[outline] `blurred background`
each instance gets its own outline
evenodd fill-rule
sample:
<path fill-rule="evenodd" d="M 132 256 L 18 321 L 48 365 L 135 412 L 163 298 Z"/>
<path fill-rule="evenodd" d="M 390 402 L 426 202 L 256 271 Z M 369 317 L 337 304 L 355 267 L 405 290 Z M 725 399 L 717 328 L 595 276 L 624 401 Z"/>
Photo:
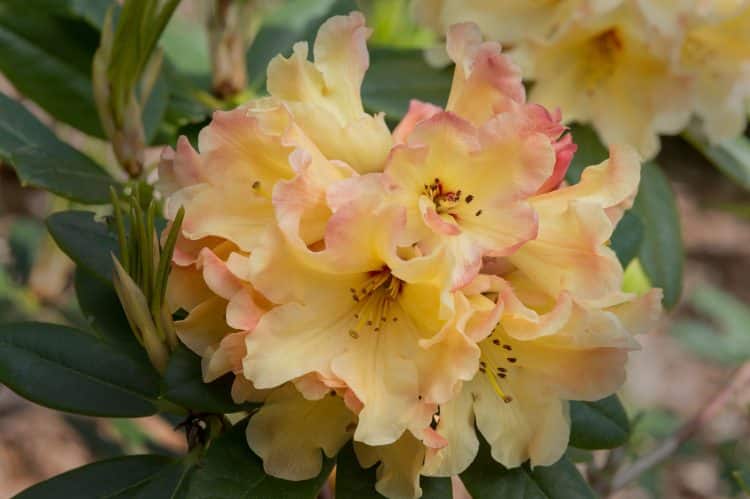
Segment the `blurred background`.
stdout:
<path fill-rule="evenodd" d="M 658 159 L 676 196 L 685 260 L 682 298 L 652 335 L 640 338 L 643 349 L 631 356 L 629 379 L 621 394 L 633 426 L 632 438 L 626 448 L 577 455 L 594 486 L 611 478 L 614 464 L 648 453 L 674 434 L 721 392 L 734 372 L 750 359 L 750 193 L 745 185 L 731 181 L 680 137 L 665 138 Z M 174 85 L 163 123 L 153 136 L 145 164 L 152 167 L 163 144 L 171 144 L 180 132 L 193 136 L 214 108 L 225 107 L 262 93 L 262 72 L 267 60 L 252 55 L 270 42 L 286 53 L 292 41 L 309 36 L 309 27 L 333 9 L 348 11 L 352 5 L 364 9 L 376 30 L 370 42 L 374 45 L 419 51 L 434 44 L 434 35 L 409 22 L 406 2 L 262 1 L 255 4 L 248 18 L 239 20 L 247 29 L 234 49 L 231 43 L 222 50 L 239 50 L 248 67 L 211 68 L 218 61 L 212 39 L 217 33 L 212 16 L 225 2 L 183 0 L 160 42 L 172 70 L 183 86 Z M 184 451 L 184 438 L 173 430 L 174 422 L 159 417 L 113 420 L 68 416 L 31 404 L 0 385 L 0 497 L 7 497 L 41 480 L 100 458 L 149 450 L 178 453 Z M 32 187 L 23 188 L 13 168 L 0 160 L 0 323 L 30 319 L 88 327 L 76 303 L 71 262 L 57 248 L 45 229 L 44 220 L 53 211 L 75 207 L 74 203 Z M 630 485 L 614 493 L 616 497 L 720 498 L 741 497 L 750 480 L 750 383 L 739 384 L 713 416 L 661 465 L 645 472 Z M 116 159 L 105 141 L 77 131 L 28 97 L 29 91 L 9 70 L 6 50 L 43 51 L 57 64 L 70 66 L 72 78 L 88 78 L 91 58 L 98 44 L 97 24 L 103 16 L 102 9 L 90 19 L 68 15 L 53 7 L 25 10 L 24 24 L 19 22 L 18 1 L 0 0 L 0 65 L 0 91 L 16 99 L 64 140 L 119 176 Z M 364 89 L 385 112 L 403 108 L 405 100 L 383 98 L 379 92 L 385 84 L 370 74 Z M 54 43 L 54 35 L 70 35 L 68 47 Z M 421 88 L 422 96 L 441 89 Z M 441 82 L 447 81 L 445 73 L 437 73 Z M 33 59 L 22 63 L 33 69 Z"/>

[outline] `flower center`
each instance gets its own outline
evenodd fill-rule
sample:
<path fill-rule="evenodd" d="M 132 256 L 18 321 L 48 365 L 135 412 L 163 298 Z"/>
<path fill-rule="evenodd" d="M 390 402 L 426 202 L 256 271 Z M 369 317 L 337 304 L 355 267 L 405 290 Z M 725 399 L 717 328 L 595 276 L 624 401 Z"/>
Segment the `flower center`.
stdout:
<path fill-rule="evenodd" d="M 351 297 L 355 304 L 354 322 L 349 331 L 350 337 L 357 339 L 363 331 L 368 330 L 379 333 L 387 321 L 398 322 L 398 317 L 392 311 L 392 306 L 396 301 L 401 293 L 404 282 L 393 275 L 386 266 L 380 270 L 371 272 L 368 279 L 362 285 L 360 289 L 350 288 Z"/>
<path fill-rule="evenodd" d="M 481 344 L 482 350 L 479 371 L 486 376 L 497 395 L 506 403 L 512 402 L 513 398 L 504 391 L 502 387 L 514 368 L 518 367 L 518 358 L 510 342 L 505 338 L 501 339 L 496 327 L 488 338 Z"/>
<path fill-rule="evenodd" d="M 474 195 L 470 194 L 464 195 L 461 189 L 453 191 L 447 189 L 439 178 L 435 178 L 430 184 L 424 184 L 424 188 L 423 193 L 433 201 L 437 214 L 448 214 L 458 219 L 455 210 L 462 200 L 468 205 L 474 200 Z M 477 216 L 481 215 L 481 209 L 474 214 Z"/>

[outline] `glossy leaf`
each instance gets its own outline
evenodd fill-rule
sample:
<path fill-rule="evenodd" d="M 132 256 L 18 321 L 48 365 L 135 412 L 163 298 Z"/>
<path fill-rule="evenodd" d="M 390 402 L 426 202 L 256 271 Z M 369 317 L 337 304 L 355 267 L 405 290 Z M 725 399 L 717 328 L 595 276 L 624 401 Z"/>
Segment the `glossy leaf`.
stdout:
<path fill-rule="evenodd" d="M 746 190 L 750 190 L 750 139 L 746 135 L 741 135 L 718 144 L 711 144 L 703 132 L 696 126 L 691 126 L 683 132 L 683 137 L 719 170 L 736 183 Z"/>
<path fill-rule="evenodd" d="M 97 416 L 120 417 L 134 417 L 150 415 L 157 411 L 152 399 L 158 395 L 159 380 L 153 369 L 149 369 L 123 352 L 88 333 L 64 326 L 39 323 L 19 323 L 0 325 L 0 381 L 20 395 L 41 405 L 64 411 Z"/>
<path fill-rule="evenodd" d="M 116 458 L 97 462 L 72 470 L 35 485 L 17 495 L 14 499 L 53 499 L 64 498 L 87 499 L 118 498 L 168 498 L 169 484 L 164 481 L 179 463 L 172 458 L 155 455 L 137 455 Z M 152 484 L 160 486 L 158 493 L 149 495 L 144 494 Z M 171 488 L 176 488 L 177 483 L 173 483 Z"/>
<path fill-rule="evenodd" d="M 19 103 L 0 93 L 0 159 L 4 159 L 14 167 L 22 184 L 46 189 L 63 197 L 86 203 L 102 203 L 107 201 L 109 187 L 116 184 L 113 178 L 94 161 L 58 139 L 51 131 Z"/>
<path fill-rule="evenodd" d="M 81 267 L 77 267 L 75 274 L 75 289 L 80 309 L 86 320 L 99 338 L 131 356 L 147 366 L 151 366 L 144 349 L 137 340 L 130 327 L 121 305 L 112 285 L 98 278 L 90 272 Z"/>
<path fill-rule="evenodd" d="M 231 430 L 214 440 L 186 484 L 184 499 L 247 499 L 270 498 L 297 499 L 315 499 L 332 469 L 335 461 L 331 459 L 324 460 L 323 468 L 320 474 L 314 479 L 296 482 L 282 480 L 265 474 L 262 462 L 249 448 L 245 437 L 246 419 L 235 425 Z"/>
<path fill-rule="evenodd" d="M 565 457 L 551 466 L 538 466 L 531 470 L 527 464 L 513 469 L 506 469 L 491 457 L 488 444 L 482 440 L 479 452 L 475 460 L 461 476 L 463 483 L 474 499 L 503 499 L 512 498 L 535 499 L 592 499 L 596 497 L 573 463 Z"/>
<path fill-rule="evenodd" d="M 47 218 L 46 222 L 49 232 L 58 245 L 75 263 L 104 281 L 111 281 L 113 270 L 113 266 L 111 254 L 119 254 L 116 236 L 110 232 L 105 224 L 94 220 L 94 212 L 72 210 L 54 213 Z"/>
<path fill-rule="evenodd" d="M 227 375 L 211 383 L 204 383 L 202 378 L 201 359 L 182 344 L 172 354 L 164 376 L 163 398 L 196 412 L 206 412 L 219 414 L 237 412 L 247 408 L 234 403 L 231 397 L 231 388 L 233 375 Z"/>
<path fill-rule="evenodd" d="M 362 90 L 362 96 L 365 106 L 372 111 L 385 112 L 387 117 L 393 120 L 398 120 L 406 113 L 410 99 L 416 99 L 442 106 L 447 102 L 452 79 L 453 68 L 435 68 L 425 63 L 423 51 L 414 49 L 405 50 L 382 48 L 372 48 L 370 54 L 370 67 L 365 77 Z M 393 75 L 401 75 L 400 78 Z"/>
<path fill-rule="evenodd" d="M 336 460 L 336 499 L 382 499 L 382 495 L 375 490 L 377 464 L 364 470 L 360 465 L 355 454 L 352 443 L 350 441 L 338 454 Z M 433 499 L 452 499 L 452 490 L 450 478 L 424 477 L 420 478 L 420 485 L 422 489 L 422 497 Z"/>
<path fill-rule="evenodd" d="M 360 465 L 358 461 L 351 442 L 344 446 L 337 456 L 336 473 L 336 491 L 337 499 L 380 499 L 384 497 L 375 491 L 375 479 L 376 465 L 368 469 L 363 469 Z"/>
<path fill-rule="evenodd" d="M 593 402 L 575 401 L 571 402 L 571 427 L 570 444 L 575 447 L 588 450 L 607 449 L 618 447 L 626 443 L 629 437 L 630 427 L 627 415 L 617 396 L 612 395 L 601 400 Z"/>
<path fill-rule="evenodd" d="M 595 131 L 591 127 L 584 125 L 574 124 L 570 126 L 570 132 L 578 148 L 569 167 L 565 178 L 571 185 L 579 182 L 581 174 L 586 167 L 595 165 L 605 160 L 609 157 L 608 149 L 603 145 Z"/>
<path fill-rule="evenodd" d="M 616 227 L 611 237 L 611 247 L 615 252 L 622 266 L 625 267 L 638 255 L 643 238 L 644 229 L 643 224 L 637 215 L 631 211 L 627 211 L 623 216 Z"/>
<path fill-rule="evenodd" d="M 657 164 L 651 162 L 644 165 L 639 191 L 632 210 L 640 217 L 644 227 L 643 239 L 638 255 L 642 265 L 653 286 L 662 288 L 664 292 L 664 305 L 670 309 L 678 302 L 681 295 L 684 259 L 679 217 L 674 194 L 665 175 Z"/>
<path fill-rule="evenodd" d="M 42 7 L 36 7 L 14 0 L 0 5 L 0 70 L 22 94 L 35 102 L 55 118 L 94 136 L 104 137 L 94 103 L 91 82 L 91 61 L 99 39 L 98 32 L 86 22 L 57 15 Z"/>

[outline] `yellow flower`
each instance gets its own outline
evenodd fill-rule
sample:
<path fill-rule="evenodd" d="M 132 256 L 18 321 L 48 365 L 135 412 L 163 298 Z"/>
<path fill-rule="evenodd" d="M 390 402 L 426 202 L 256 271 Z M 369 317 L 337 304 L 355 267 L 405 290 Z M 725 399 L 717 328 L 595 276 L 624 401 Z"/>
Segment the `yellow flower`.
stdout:
<path fill-rule="evenodd" d="M 694 79 L 695 97 L 695 112 L 703 121 L 703 127 L 708 138 L 715 142 L 735 137 L 744 131 L 750 106 L 750 4 L 745 1 L 745 7 L 734 10 L 730 15 L 712 16 L 718 20 L 702 22 L 687 30 L 681 45 L 678 58 L 680 66 Z"/>
<path fill-rule="evenodd" d="M 493 42 L 483 42 L 477 25 L 459 24 L 449 29 L 447 51 L 457 64 L 446 110 L 416 101 L 391 135 L 381 117 L 364 113 L 358 91 L 368 62 L 365 42 L 369 32 L 360 13 L 324 22 L 315 43 L 315 62 L 306 61 L 306 44 L 297 44 L 291 58 L 276 57 L 269 67 L 269 96 L 228 112 L 218 112 L 200 136 L 197 152 L 183 139 L 164 153 L 159 172 L 168 218 L 173 219 L 181 205 L 185 210 L 167 293 L 171 309 L 189 313 L 174 325 L 181 341 L 202 357 L 205 382 L 233 372 L 235 400 L 264 402 L 248 423 L 247 442 L 271 475 L 293 480 L 309 479 L 320 472 L 323 456 L 332 457 L 351 438 L 362 466 L 377 465 L 377 491 L 390 498 L 420 497 L 419 474 L 455 475 L 469 465 L 476 452 L 474 418 L 500 463 L 514 467 L 531 458 L 533 464 L 552 464 L 564 449 L 568 438 L 567 399 L 593 400 L 612 393 L 621 384 L 626 353 L 637 346 L 632 335 L 648 329 L 660 310 L 657 291 L 639 297 L 621 292 L 624 271 L 606 242 L 637 191 L 640 164 L 637 154 L 627 146 L 612 146 L 610 160 L 588 168 L 577 186 L 559 187 L 576 148 L 557 114 L 526 102 L 520 72 Z M 307 431 L 297 431 L 302 417 Z"/>
<path fill-rule="evenodd" d="M 574 23 L 554 41 L 540 42 L 530 41 L 519 47 L 515 54 L 527 77 L 535 81 L 529 100 L 546 106 L 559 107 L 567 121 L 591 123 L 606 144 L 626 143 L 634 146 L 643 157 L 650 158 L 659 151 L 659 134 L 675 134 L 685 127 L 691 112 L 691 92 L 690 79 L 671 64 L 670 40 L 663 38 L 645 22 L 640 11 L 630 2 L 612 11 Z"/>
<path fill-rule="evenodd" d="M 412 11 L 417 21 L 439 33 L 446 33 L 450 25 L 465 22 L 475 22 L 489 39 L 496 40 L 503 44 L 513 45 L 528 39 L 549 39 L 565 29 L 572 21 L 611 9 L 624 0 L 506 0 L 501 2 L 490 0 L 413 0 Z"/>

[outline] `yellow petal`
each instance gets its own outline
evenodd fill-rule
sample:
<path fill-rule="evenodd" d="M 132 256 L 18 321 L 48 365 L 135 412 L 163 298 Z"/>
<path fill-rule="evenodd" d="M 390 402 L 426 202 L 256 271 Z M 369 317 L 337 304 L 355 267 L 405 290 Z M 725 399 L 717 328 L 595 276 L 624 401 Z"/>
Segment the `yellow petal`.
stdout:
<path fill-rule="evenodd" d="M 331 396 L 318 400 L 310 401 L 303 398 L 292 385 L 288 385 L 276 390 L 268 396 L 263 406 L 251 417 L 246 433 L 249 446 L 263 461 L 264 470 L 270 475 L 287 480 L 299 481 L 313 478 L 320 473 L 324 455 L 330 458 L 334 457 L 342 446 L 350 439 L 356 417 L 345 406 L 339 397 Z M 300 432 L 300 425 L 304 425 L 304 430 Z"/>

